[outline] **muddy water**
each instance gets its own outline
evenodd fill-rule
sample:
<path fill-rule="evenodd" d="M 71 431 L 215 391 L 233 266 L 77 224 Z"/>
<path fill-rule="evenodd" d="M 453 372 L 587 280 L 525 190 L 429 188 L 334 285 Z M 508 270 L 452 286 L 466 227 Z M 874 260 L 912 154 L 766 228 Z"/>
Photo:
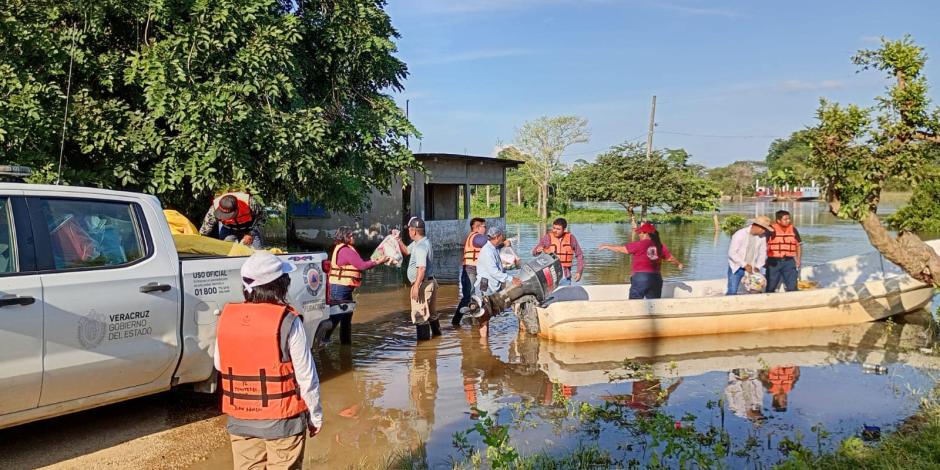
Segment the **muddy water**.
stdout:
<path fill-rule="evenodd" d="M 458 296 L 455 285 L 442 285 L 438 305 L 446 326 L 444 336 L 415 346 L 413 328 L 407 320 L 408 294 L 400 270 L 384 268 L 369 273 L 358 300 L 353 347 L 332 346 L 318 355 L 325 419 L 323 433 L 309 441 L 304 468 L 382 468 L 399 462 L 404 454 L 416 455 L 431 468 L 447 468 L 462 457 L 453 445 L 453 436 L 479 422 L 474 406 L 510 426 L 511 443 L 524 453 L 545 452 L 559 454 L 594 440 L 618 456 L 645 461 L 641 437 L 605 424 L 587 427 L 562 412 L 565 400 L 623 404 L 634 413 L 647 416 L 658 410 L 676 417 L 691 416 L 684 425 L 719 426 L 737 442 L 758 442 L 727 462 L 734 468 L 770 464 L 783 458 L 779 443 L 800 434 L 809 448 L 830 448 L 843 438 L 857 434 L 862 425 L 876 425 L 887 431 L 917 410 L 919 399 L 936 384 L 940 359 L 925 348 L 934 346 L 930 316 L 924 312 L 894 321 L 847 327 L 663 340 L 564 345 L 519 335 L 515 319 L 510 314 L 494 319 L 489 340 L 483 342 L 471 328 L 451 329 L 448 321 Z M 0 467 L 58 466 L 64 468 L 231 468 L 231 458 L 215 399 L 177 392 L 115 405 L 0 432 Z M 820 204 L 729 205 L 722 213 L 768 214 L 782 207 L 792 211 L 803 238 L 806 265 L 871 250 L 864 234 L 854 223 L 833 219 Z M 728 237 L 707 224 L 662 225 L 663 241 L 688 267 L 680 272 L 667 265 L 667 278 L 702 279 L 724 276 Z M 595 250 L 598 244 L 629 241 L 631 232 L 625 224 L 581 224 L 571 227 L 584 248 L 587 262 L 582 284 L 620 283 L 630 276 L 627 257 Z M 508 234 L 520 237 L 519 251 L 524 259 L 544 228 L 531 224 L 509 224 Z M 886 364 L 885 374 L 865 373 L 864 363 Z M 456 256 L 439 276 L 457 277 Z M 815 428 L 831 434 L 817 444 Z M 480 445 L 479 438 L 471 434 L 470 444 Z M 636 362 L 625 368 L 624 359 Z"/>
<path fill-rule="evenodd" d="M 449 468 L 462 457 L 453 444 L 454 433 L 469 430 L 479 419 L 474 406 L 510 425 L 511 443 L 524 453 L 547 452 L 560 454 L 582 443 L 595 441 L 618 456 L 646 461 L 640 445 L 632 453 L 622 450 L 643 440 L 611 426 L 587 427 L 559 412 L 565 399 L 592 403 L 617 402 L 649 417 L 656 409 L 673 416 L 694 416 L 684 424 L 702 427 L 717 425 L 741 444 L 749 439 L 758 443 L 728 461 L 733 467 L 771 464 L 785 457 L 778 447 L 785 438 L 802 435 L 809 447 L 830 448 L 842 439 L 857 434 L 863 425 L 876 425 L 887 431 L 917 410 L 919 399 L 933 388 L 940 366 L 940 358 L 920 349 L 933 346 L 932 318 L 924 312 L 891 322 L 847 327 L 663 340 L 564 345 L 519 335 L 516 320 L 508 315 L 495 319 L 489 341 L 482 341 L 470 327 L 454 330 L 447 326 L 443 337 L 415 346 L 413 328 L 406 322 L 407 290 L 397 269 L 370 271 L 359 302 L 353 348 L 332 347 L 319 356 L 326 424 L 321 435 L 310 441 L 306 468 L 374 468 L 400 464 L 403 455 L 419 455 L 418 461 L 432 468 Z M 831 218 L 818 203 L 748 204 L 725 207 L 723 213 L 770 214 L 781 208 L 790 209 L 804 239 L 804 263 L 813 264 L 870 250 L 866 237 L 856 224 Z M 681 273 L 669 265 L 665 276 L 687 280 L 724 276 L 728 237 L 707 224 L 663 225 L 663 240 L 687 266 Z M 582 284 L 619 283 L 629 277 L 629 260 L 623 256 L 595 250 L 598 244 L 629 241 L 631 232 L 626 224 L 582 224 L 571 227 L 585 250 L 586 267 Z M 509 224 L 507 233 L 520 239 L 519 253 L 525 258 L 544 228 L 533 224 Z M 456 300 L 456 288 L 448 285 L 438 300 L 445 325 Z M 194 468 L 220 468 L 231 464 L 227 448 L 221 448 L 209 459 Z M 863 363 L 886 364 L 886 374 L 865 373 Z M 642 377 L 622 363 L 626 358 L 643 366 Z M 456 261 L 449 270 L 437 277 L 457 277 Z M 821 428 L 830 435 L 827 439 L 814 440 Z M 470 443 L 480 446 L 480 439 L 471 435 Z"/>

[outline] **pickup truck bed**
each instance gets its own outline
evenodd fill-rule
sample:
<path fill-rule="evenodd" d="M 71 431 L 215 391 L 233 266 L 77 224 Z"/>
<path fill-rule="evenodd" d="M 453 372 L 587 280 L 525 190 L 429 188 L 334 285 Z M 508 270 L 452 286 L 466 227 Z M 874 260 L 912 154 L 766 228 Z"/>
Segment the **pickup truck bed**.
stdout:
<path fill-rule="evenodd" d="M 194 384 L 199 391 L 213 391 L 215 384 L 211 354 L 219 314 L 225 303 L 243 301 L 239 272 L 244 259 L 211 256 L 179 257 L 159 201 L 151 195 L 79 187 L 0 183 L 0 428 L 162 391 L 177 385 Z M 293 306 L 302 313 L 310 339 L 327 318 L 321 268 L 325 253 L 299 253 L 280 256 L 300 267 L 293 273 L 289 295 Z"/>

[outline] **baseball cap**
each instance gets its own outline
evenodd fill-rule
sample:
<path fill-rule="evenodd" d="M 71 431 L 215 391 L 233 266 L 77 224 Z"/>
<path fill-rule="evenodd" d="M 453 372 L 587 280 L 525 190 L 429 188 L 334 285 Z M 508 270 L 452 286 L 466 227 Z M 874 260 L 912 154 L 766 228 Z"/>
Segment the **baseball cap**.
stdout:
<path fill-rule="evenodd" d="M 655 233 L 657 230 L 653 224 L 649 222 L 644 222 L 638 227 L 634 229 L 635 232 L 640 233 L 644 233 L 648 234 Z"/>
<path fill-rule="evenodd" d="M 226 220 L 234 218 L 237 214 L 237 200 L 235 196 L 231 195 L 224 195 L 219 201 L 214 213 L 215 218 L 221 220 Z"/>
<path fill-rule="evenodd" d="M 489 227 L 486 233 L 487 238 L 491 239 L 496 238 L 504 234 L 503 230 L 501 228 L 497 227 Z"/>
<path fill-rule="evenodd" d="M 411 228 L 415 228 L 424 229 L 425 227 L 425 221 L 422 219 L 418 217 L 412 217 L 408 222 L 407 226 Z"/>
<path fill-rule="evenodd" d="M 295 271 L 296 267 L 293 263 L 285 262 L 273 254 L 267 251 L 257 251 L 249 257 L 242 266 L 240 272 L 244 288 L 249 293 L 256 287 L 267 284 L 276 280 L 284 274 Z"/>

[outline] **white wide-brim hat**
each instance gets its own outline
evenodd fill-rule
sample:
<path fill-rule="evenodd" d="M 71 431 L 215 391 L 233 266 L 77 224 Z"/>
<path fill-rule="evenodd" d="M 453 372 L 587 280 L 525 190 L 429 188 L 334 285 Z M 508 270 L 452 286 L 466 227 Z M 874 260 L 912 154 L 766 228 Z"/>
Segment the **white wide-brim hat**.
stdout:
<path fill-rule="evenodd" d="M 296 266 L 292 263 L 283 261 L 272 253 L 265 251 L 257 251 L 249 257 L 242 266 L 240 272 L 245 290 L 250 293 L 256 287 L 267 284 L 276 280 L 286 273 L 292 272 L 296 270 Z"/>

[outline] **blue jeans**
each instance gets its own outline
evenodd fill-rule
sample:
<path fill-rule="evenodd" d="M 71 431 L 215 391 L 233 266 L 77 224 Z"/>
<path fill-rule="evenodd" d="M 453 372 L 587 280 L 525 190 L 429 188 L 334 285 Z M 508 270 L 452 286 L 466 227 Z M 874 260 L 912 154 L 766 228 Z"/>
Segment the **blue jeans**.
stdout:
<path fill-rule="evenodd" d="M 766 263 L 767 283 L 766 292 L 776 292 L 781 282 L 785 285 L 785 290 L 789 292 L 797 290 L 797 284 L 798 272 L 794 257 L 788 257 L 786 258 L 768 258 Z"/>
<path fill-rule="evenodd" d="M 661 298 L 663 283 L 663 279 L 660 273 L 639 272 L 635 273 L 631 276 L 631 283 L 629 293 L 629 299 L 657 299 Z"/>
<path fill-rule="evenodd" d="M 256 230 L 253 230 L 249 232 L 237 232 L 220 223 L 218 225 L 218 239 L 228 241 L 240 242 L 245 235 L 251 235 L 253 239 L 250 247 L 259 251 L 262 247 L 262 238 L 260 232 Z"/>
<path fill-rule="evenodd" d="M 353 287 L 339 284 L 330 284 L 329 289 L 330 289 L 329 296 L 330 304 L 335 305 L 345 303 L 353 303 L 353 294 L 355 290 Z"/>
<path fill-rule="evenodd" d="M 466 266 L 466 265 L 461 268 L 460 285 L 461 297 L 456 309 L 458 313 L 461 308 L 468 306 L 474 291 L 474 285 L 476 281 L 476 266 Z"/>
<path fill-rule="evenodd" d="M 728 282 L 726 295 L 736 295 L 740 284 L 743 278 L 746 274 L 745 268 L 739 268 L 735 271 L 731 270 L 730 265 L 727 272 Z"/>

